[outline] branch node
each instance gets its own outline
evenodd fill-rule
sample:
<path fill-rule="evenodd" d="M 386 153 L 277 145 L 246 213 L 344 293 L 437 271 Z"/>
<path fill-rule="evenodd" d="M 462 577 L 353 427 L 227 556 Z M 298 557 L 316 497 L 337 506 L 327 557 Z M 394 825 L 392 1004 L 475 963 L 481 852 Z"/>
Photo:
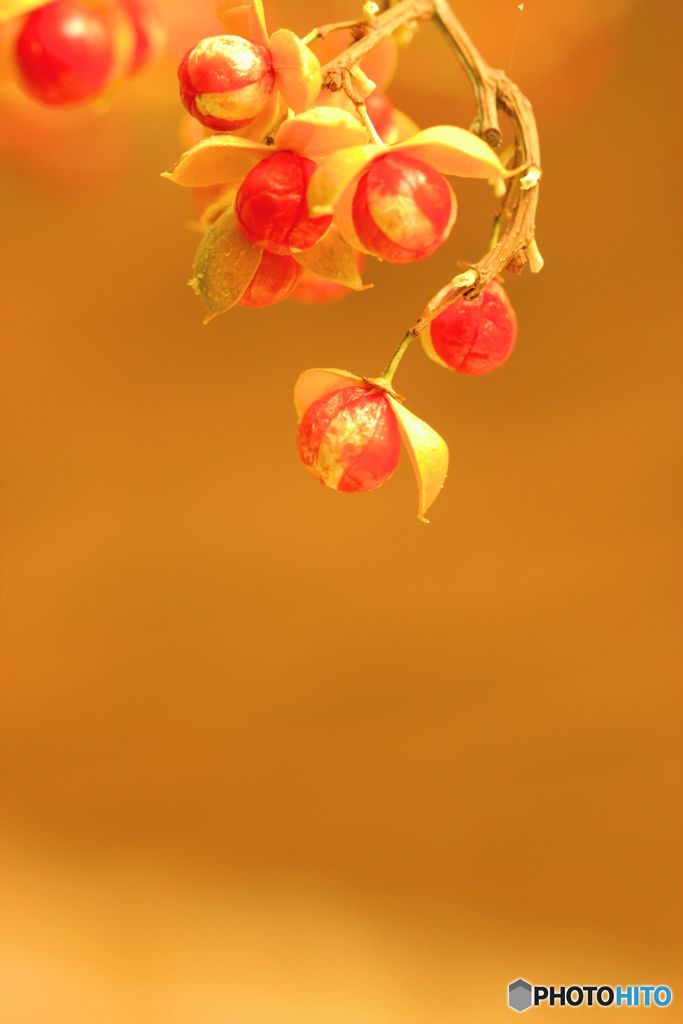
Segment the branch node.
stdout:
<path fill-rule="evenodd" d="M 341 68 L 331 67 L 324 75 L 322 81 L 323 87 L 332 92 L 340 91 L 344 88 L 346 77 L 346 70 Z"/>
<path fill-rule="evenodd" d="M 481 132 L 481 136 L 485 142 L 486 142 L 494 149 L 498 149 L 502 142 L 502 134 L 500 130 L 497 126 L 489 126 Z"/>

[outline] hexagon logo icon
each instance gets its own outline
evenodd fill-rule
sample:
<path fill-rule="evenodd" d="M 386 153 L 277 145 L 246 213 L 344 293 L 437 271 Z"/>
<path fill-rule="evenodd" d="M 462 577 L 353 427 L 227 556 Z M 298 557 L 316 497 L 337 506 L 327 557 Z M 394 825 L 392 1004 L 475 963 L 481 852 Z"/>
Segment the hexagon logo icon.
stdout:
<path fill-rule="evenodd" d="M 508 1007 L 520 1013 L 526 1011 L 532 1006 L 533 1000 L 533 986 L 523 978 L 519 978 L 508 985 Z"/>

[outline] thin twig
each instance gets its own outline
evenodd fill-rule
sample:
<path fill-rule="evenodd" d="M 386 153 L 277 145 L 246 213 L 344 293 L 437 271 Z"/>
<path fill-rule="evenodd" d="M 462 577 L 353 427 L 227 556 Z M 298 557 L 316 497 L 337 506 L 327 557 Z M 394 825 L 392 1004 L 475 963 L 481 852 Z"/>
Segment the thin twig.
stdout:
<path fill-rule="evenodd" d="M 322 67 L 322 84 L 334 91 L 339 89 L 339 73 L 345 69 L 348 70 L 364 58 L 377 44 L 381 39 L 392 34 L 408 22 L 416 20 L 428 20 L 434 16 L 434 0 L 400 0 L 396 4 L 388 8 L 377 16 L 373 25 L 368 27 L 361 39 L 355 41 L 341 54 Z"/>
<path fill-rule="evenodd" d="M 362 122 L 367 130 L 371 140 L 374 144 L 384 146 L 384 141 L 378 132 L 363 100 L 359 100 L 351 98 L 359 118 Z"/>
<path fill-rule="evenodd" d="M 330 35 L 337 31 L 349 31 L 353 34 L 355 38 L 360 38 L 365 35 L 369 28 L 368 23 L 355 19 L 350 20 L 326 24 L 311 30 L 301 41 L 306 45 L 310 45 L 316 41 L 324 39 Z"/>
<path fill-rule="evenodd" d="M 473 87 L 478 109 L 478 118 L 472 129 L 494 148 L 498 148 L 502 140 L 498 119 L 497 94 L 493 73 L 481 56 L 446 0 L 433 0 L 434 13 L 435 19 L 453 45 L 459 59 L 466 71 Z"/>

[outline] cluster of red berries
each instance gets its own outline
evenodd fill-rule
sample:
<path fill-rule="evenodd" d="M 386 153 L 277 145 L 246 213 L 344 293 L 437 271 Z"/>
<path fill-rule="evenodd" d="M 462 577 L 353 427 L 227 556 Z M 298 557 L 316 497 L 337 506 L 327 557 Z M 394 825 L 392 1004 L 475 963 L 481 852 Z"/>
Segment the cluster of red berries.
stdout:
<path fill-rule="evenodd" d="M 402 263 L 428 258 L 447 236 L 455 219 L 456 199 L 445 178 L 423 162 L 397 152 L 378 157 L 359 181 L 353 199 L 353 224 L 364 251 L 388 262 Z M 241 301 L 243 305 L 267 305 L 282 301 L 296 288 L 299 278 L 291 253 L 309 250 L 322 238 L 332 223 L 332 215 L 311 216 L 306 199 L 308 185 L 317 165 L 314 161 L 292 152 L 281 151 L 262 160 L 246 175 L 237 192 L 236 214 L 243 236 L 272 256 L 269 260 L 263 260 L 254 280 L 260 301 L 253 302 L 253 288 L 249 288 Z M 329 291 L 319 286 L 316 290 L 324 301 L 329 300 Z M 276 286 L 267 301 L 268 282 Z"/>
<path fill-rule="evenodd" d="M 493 180 L 507 173 L 485 142 L 460 129 L 441 127 L 421 132 L 396 110 L 383 91 L 371 92 L 365 103 L 376 148 L 363 136 L 350 139 L 348 127 L 318 148 L 306 148 L 317 127 L 330 127 L 329 106 L 343 106 L 345 97 L 323 92 L 306 119 L 283 120 L 291 130 L 272 134 L 273 152 L 268 154 L 256 131 L 256 120 L 277 93 L 279 70 L 267 45 L 231 34 L 201 40 L 184 58 L 179 68 L 180 95 L 185 108 L 211 131 L 242 134 L 233 144 L 238 161 L 224 166 L 240 168 L 239 182 L 228 188 L 230 225 L 251 259 L 239 286 L 225 290 L 231 301 L 208 306 L 211 313 L 222 311 L 234 303 L 254 307 L 271 305 L 292 296 L 305 302 L 330 301 L 349 290 L 334 280 L 324 280 L 304 268 L 308 251 L 330 247 L 328 232 L 336 232 L 342 244 L 361 261 L 366 254 L 390 263 L 402 264 L 427 259 L 449 236 L 457 215 L 457 200 L 444 174 L 459 174 Z M 391 378 L 361 379 L 343 371 L 319 370 L 301 375 L 303 399 L 296 402 L 299 419 L 297 449 L 303 464 L 326 486 L 344 492 L 372 491 L 383 484 L 394 472 L 404 443 L 418 478 L 419 514 L 422 518 L 445 480 L 448 458 L 445 443 L 431 428 L 405 409 L 392 389 Z M 459 373 L 481 376 L 501 366 L 513 351 L 517 334 L 516 316 L 502 284 L 495 280 L 462 295 L 429 322 L 420 335 L 425 351 L 436 363 Z M 233 142 L 205 140 L 187 155 L 210 167 L 204 185 L 217 184 L 210 153 L 229 153 Z M 246 175 L 239 163 L 240 154 L 249 152 L 249 130 L 255 147 Z M 262 136 L 263 117 L 257 125 Z"/>
<path fill-rule="evenodd" d="M 20 81 L 26 91 L 42 103 L 54 107 L 67 107 L 93 100 L 120 79 L 136 73 L 149 61 L 159 47 L 162 36 L 161 24 L 154 8 L 148 0 L 111 0 L 111 3 L 95 6 L 67 0 L 55 0 L 35 9 L 26 15 L 16 37 L 15 59 Z"/>
<path fill-rule="evenodd" d="M 453 191 L 444 177 L 425 162 L 399 152 L 378 156 L 358 180 L 352 199 L 351 216 L 358 249 L 393 264 L 427 259 L 448 236 L 455 220 L 457 205 Z M 301 275 L 290 255 L 292 251 L 304 251 L 317 243 L 331 224 L 332 216 L 311 217 L 307 210 L 306 190 L 317 165 L 311 160 L 286 150 L 263 160 L 246 175 L 237 194 L 237 217 L 244 236 L 271 255 L 262 263 L 240 304 L 262 306 L 282 301 L 295 291 Z M 263 109 L 273 90 L 275 78 L 271 56 L 266 47 L 233 34 L 204 38 L 184 56 L 178 70 L 181 101 L 188 111 L 205 126 L 220 133 L 245 129 Z M 395 113 L 390 99 L 377 91 L 368 97 L 367 109 L 380 136 L 390 138 L 395 128 Z M 317 292 L 323 301 L 330 299 L 329 290 L 309 281 L 303 301 L 315 299 Z M 341 293 L 338 288 L 332 291 L 332 299 Z"/>

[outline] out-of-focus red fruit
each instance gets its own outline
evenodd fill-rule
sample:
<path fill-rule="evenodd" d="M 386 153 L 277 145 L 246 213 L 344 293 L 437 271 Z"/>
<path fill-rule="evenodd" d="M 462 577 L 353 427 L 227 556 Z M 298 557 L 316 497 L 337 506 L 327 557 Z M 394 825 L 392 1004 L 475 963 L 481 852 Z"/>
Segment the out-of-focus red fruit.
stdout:
<path fill-rule="evenodd" d="M 461 297 L 449 306 L 433 320 L 422 336 L 425 349 L 431 357 L 452 370 L 472 375 L 482 375 L 498 368 L 508 359 L 515 345 L 517 334 L 517 319 L 507 294 L 502 286 L 494 281 L 484 288 L 476 299 L 468 301 Z"/>
<path fill-rule="evenodd" d="M 297 287 L 291 296 L 293 300 L 304 305 L 330 304 L 340 300 L 350 293 L 351 289 L 339 283 L 323 278 L 312 272 L 304 269 Z"/>
<path fill-rule="evenodd" d="M 378 487 L 390 477 L 397 464 L 400 451 L 400 436 L 396 417 L 384 393 L 370 386 L 353 385 L 325 395 L 309 406 L 299 422 L 297 437 L 297 451 L 305 466 L 326 486 L 342 492 L 371 491 Z"/>
<path fill-rule="evenodd" d="M 118 0 L 119 5 L 129 16 L 133 30 L 134 38 L 128 73 L 133 75 L 160 54 L 164 43 L 165 33 L 162 20 L 155 6 L 147 0 Z"/>
<path fill-rule="evenodd" d="M 238 36 L 223 35 L 203 39 L 185 55 L 178 69 L 181 100 L 188 111 L 203 124 L 217 131 L 231 131 L 246 126 L 263 108 L 273 88 L 275 79 L 271 56 L 265 47 Z"/>
<path fill-rule="evenodd" d="M 265 307 L 279 303 L 288 298 L 296 287 L 301 275 L 302 268 L 291 256 L 277 255 L 265 251 L 255 274 L 238 304 L 244 306 L 255 308 Z"/>
<path fill-rule="evenodd" d="M 457 206 L 454 193 L 444 177 L 424 162 L 398 153 L 390 153 L 374 161 L 360 179 L 353 198 L 352 213 L 354 228 L 361 243 L 370 253 L 383 260 L 393 263 L 407 263 L 427 258 L 447 239 L 455 220 Z"/>
<path fill-rule="evenodd" d="M 27 14 L 16 40 L 15 57 L 21 81 L 25 89 L 38 100 L 50 106 L 68 106 L 93 99 L 106 87 L 114 68 L 115 48 L 109 24 L 95 10 L 64 0 L 56 0 Z"/>
<path fill-rule="evenodd" d="M 352 293 L 352 289 L 342 284 L 322 277 L 306 268 L 302 268 L 302 273 L 298 284 L 291 296 L 292 300 L 304 305 L 319 305 L 331 304 L 338 301 Z M 358 253 L 356 259 L 359 272 L 362 271 L 365 260 L 364 254 Z"/>
<path fill-rule="evenodd" d="M 316 166 L 313 161 L 289 151 L 282 151 L 262 160 L 247 174 L 238 191 L 236 199 L 236 214 L 241 230 L 248 240 L 275 254 L 286 255 L 293 250 L 306 250 L 318 242 L 331 224 L 332 216 L 314 217 L 309 216 L 306 200 L 307 186 Z"/>
<path fill-rule="evenodd" d="M 378 90 L 374 90 L 365 100 L 367 112 L 381 138 L 386 142 L 391 144 L 396 141 L 398 131 L 395 119 L 393 104 L 386 94 Z"/>

